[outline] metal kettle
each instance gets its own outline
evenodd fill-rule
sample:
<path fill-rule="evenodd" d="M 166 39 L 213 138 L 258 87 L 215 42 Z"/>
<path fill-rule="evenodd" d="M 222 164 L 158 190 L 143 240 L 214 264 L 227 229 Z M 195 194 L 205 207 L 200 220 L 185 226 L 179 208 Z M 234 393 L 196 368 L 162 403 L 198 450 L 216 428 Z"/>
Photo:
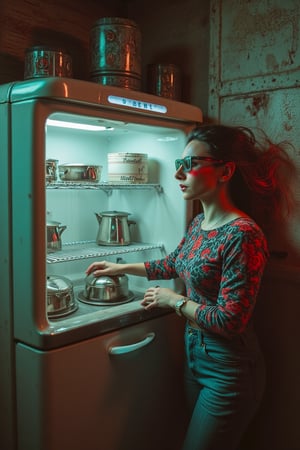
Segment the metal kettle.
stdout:
<path fill-rule="evenodd" d="M 61 235 L 63 231 L 67 228 L 65 225 L 61 225 L 60 222 L 52 221 L 50 221 L 46 223 L 47 229 L 47 252 L 49 253 L 61 250 L 62 246 Z"/>
<path fill-rule="evenodd" d="M 95 213 L 97 219 L 99 224 L 99 227 L 96 239 L 97 245 L 114 245 L 118 246 L 123 245 L 129 245 L 131 241 L 129 226 L 137 222 L 127 219 L 130 213 L 118 211 L 105 211 L 100 213 Z"/>

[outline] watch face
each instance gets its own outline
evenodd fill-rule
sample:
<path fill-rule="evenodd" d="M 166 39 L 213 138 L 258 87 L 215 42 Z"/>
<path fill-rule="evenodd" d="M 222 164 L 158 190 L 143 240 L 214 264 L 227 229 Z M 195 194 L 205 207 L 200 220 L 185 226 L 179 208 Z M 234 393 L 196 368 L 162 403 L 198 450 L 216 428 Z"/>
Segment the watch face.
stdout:
<path fill-rule="evenodd" d="M 176 303 L 175 307 L 175 311 L 176 309 L 177 314 L 181 316 L 182 315 L 181 312 L 181 308 L 186 302 L 186 300 L 185 299 L 181 299 Z"/>

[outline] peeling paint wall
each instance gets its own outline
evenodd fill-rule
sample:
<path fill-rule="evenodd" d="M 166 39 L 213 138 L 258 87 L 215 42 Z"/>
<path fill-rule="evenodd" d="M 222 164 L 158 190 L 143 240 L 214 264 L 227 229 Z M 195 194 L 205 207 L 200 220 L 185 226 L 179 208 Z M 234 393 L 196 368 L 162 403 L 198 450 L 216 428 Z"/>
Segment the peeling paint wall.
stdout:
<path fill-rule="evenodd" d="M 300 55 L 297 51 L 299 46 L 299 12 L 300 4 L 296 1 L 244 1 L 222 1 L 222 41 L 225 45 L 222 52 L 222 76 L 224 80 L 246 78 L 269 74 L 273 76 L 276 73 L 291 69 L 298 66 L 300 62 Z"/>
<path fill-rule="evenodd" d="M 296 0 L 250 0 L 211 0 L 211 36 L 209 86 L 209 116 L 224 123 L 242 125 L 264 129 L 271 139 L 275 142 L 290 141 L 295 148 L 289 150 L 300 175 L 300 110 L 300 2 Z M 287 255 L 284 263 L 300 266 L 300 182 L 294 186 L 297 203 L 295 210 L 287 222 L 276 224 L 274 233 L 270 238 L 270 247 L 274 255 Z"/>
<path fill-rule="evenodd" d="M 211 0 L 209 90 L 209 118 L 226 123 L 264 129 L 274 142 L 290 141 L 294 147 L 289 152 L 294 161 L 300 177 L 300 0 Z M 299 376 L 300 360 L 298 356 L 299 328 L 294 317 L 299 318 L 300 254 L 300 180 L 293 186 L 297 202 L 296 207 L 291 217 L 284 223 L 277 223 L 270 243 L 273 259 L 264 280 L 256 310 L 256 324 L 267 365 L 267 386 L 262 404 L 241 445 L 239 450 L 295 450 L 300 448 L 300 429 L 298 425 L 300 389 L 294 374 Z"/>

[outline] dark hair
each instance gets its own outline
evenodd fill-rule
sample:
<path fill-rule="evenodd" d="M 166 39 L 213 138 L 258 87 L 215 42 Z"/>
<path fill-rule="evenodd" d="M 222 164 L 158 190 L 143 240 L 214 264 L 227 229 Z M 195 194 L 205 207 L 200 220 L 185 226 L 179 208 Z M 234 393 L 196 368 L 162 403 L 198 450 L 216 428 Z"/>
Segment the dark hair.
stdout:
<path fill-rule="evenodd" d="M 236 206 L 250 215 L 265 229 L 271 226 L 273 221 L 281 218 L 291 212 L 294 205 L 294 199 L 291 182 L 296 175 L 296 168 L 287 151 L 287 147 L 294 148 L 290 143 L 284 142 L 275 145 L 262 130 L 258 130 L 259 137 L 255 135 L 253 131 L 246 127 L 209 124 L 197 127 L 188 136 L 187 143 L 196 140 L 206 143 L 213 157 L 227 161 L 235 162 L 236 166 L 235 172 L 229 183 L 229 193 Z"/>

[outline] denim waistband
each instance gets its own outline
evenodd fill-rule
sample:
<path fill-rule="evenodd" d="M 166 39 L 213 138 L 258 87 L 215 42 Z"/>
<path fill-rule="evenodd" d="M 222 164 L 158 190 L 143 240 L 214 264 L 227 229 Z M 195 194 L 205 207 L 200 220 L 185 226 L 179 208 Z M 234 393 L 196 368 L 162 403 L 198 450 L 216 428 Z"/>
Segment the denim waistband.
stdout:
<path fill-rule="evenodd" d="M 202 328 L 193 326 L 187 321 L 186 323 L 185 332 L 189 335 L 194 336 L 198 336 L 201 342 L 213 342 L 221 344 L 222 343 L 226 345 L 235 345 L 236 343 L 243 342 L 249 347 L 256 348 L 258 343 L 256 334 L 251 326 L 242 333 L 232 337 L 233 338 L 228 338 L 219 334 L 212 333 Z"/>
<path fill-rule="evenodd" d="M 193 322 L 187 320 L 186 323 L 186 328 L 192 331 L 198 332 L 200 331 L 205 333 L 209 333 L 207 331 L 200 327 L 195 323 L 191 323 Z"/>
<path fill-rule="evenodd" d="M 190 324 L 188 320 L 185 328 L 187 333 L 191 335 L 199 335 L 205 337 L 203 336 L 214 338 L 219 337 L 214 334 L 207 331 L 197 326 L 193 325 Z"/>

